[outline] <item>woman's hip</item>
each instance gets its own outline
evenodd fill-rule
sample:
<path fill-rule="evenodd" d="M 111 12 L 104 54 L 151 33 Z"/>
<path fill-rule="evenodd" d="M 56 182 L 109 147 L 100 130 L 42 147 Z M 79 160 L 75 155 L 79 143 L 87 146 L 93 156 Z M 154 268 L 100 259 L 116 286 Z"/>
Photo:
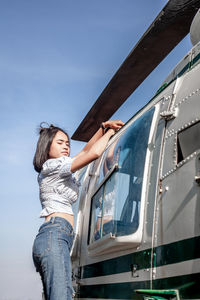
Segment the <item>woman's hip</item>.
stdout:
<path fill-rule="evenodd" d="M 51 252 L 52 253 L 54 253 L 58 255 L 60 254 L 68 248 L 69 253 L 70 252 L 73 242 L 74 236 L 74 232 L 72 227 L 70 223 L 66 220 L 62 218 L 58 217 L 52 217 L 49 221 L 42 224 L 36 237 L 34 241 L 33 248 L 33 255 L 40 257 L 46 255 Z"/>

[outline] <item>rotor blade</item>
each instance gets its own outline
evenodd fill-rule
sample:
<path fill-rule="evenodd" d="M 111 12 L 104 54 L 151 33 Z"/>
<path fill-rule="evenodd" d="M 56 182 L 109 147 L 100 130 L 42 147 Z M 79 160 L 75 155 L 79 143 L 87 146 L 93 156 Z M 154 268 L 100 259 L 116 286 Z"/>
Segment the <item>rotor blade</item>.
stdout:
<path fill-rule="evenodd" d="M 192 20 L 194 16 L 200 7 L 200 0 L 170 0 L 156 18 L 130 53 L 113 77 L 101 94 L 78 128 L 73 135 L 71 139 L 83 141 L 88 141 L 98 129 L 101 122 L 109 119 L 114 113 L 153 70 L 170 52 L 184 37 L 188 34 Z"/>

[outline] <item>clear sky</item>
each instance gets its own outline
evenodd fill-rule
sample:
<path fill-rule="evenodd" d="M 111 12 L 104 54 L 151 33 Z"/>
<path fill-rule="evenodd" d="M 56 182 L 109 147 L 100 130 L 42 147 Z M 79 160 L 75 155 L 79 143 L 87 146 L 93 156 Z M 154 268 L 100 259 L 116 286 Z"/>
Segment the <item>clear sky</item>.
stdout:
<path fill-rule="evenodd" d="M 39 219 L 39 214 L 41 209 L 38 194 L 37 175 L 33 169 L 32 161 L 38 136 L 36 129 L 42 120 L 64 127 L 71 136 L 107 84 L 141 36 L 167 2 L 166 0 L 84 0 L 36 0 L 32 1 L 22 0 L 0 0 L 0 139 L 1 143 L 0 152 L 0 163 L 1 167 L 0 180 L 0 195 L 1 203 L 0 232 L 1 241 L 0 254 L 0 300 L 36 300 L 41 299 L 41 286 L 40 279 L 33 266 L 31 255 L 31 250 L 34 237 L 43 220 Z M 148 102 L 170 71 L 189 50 L 192 46 L 188 36 L 181 43 L 161 64 L 144 83 L 112 117 L 126 121 L 141 107 Z M 72 141 L 72 155 L 76 154 L 82 147 L 83 143 Z"/>

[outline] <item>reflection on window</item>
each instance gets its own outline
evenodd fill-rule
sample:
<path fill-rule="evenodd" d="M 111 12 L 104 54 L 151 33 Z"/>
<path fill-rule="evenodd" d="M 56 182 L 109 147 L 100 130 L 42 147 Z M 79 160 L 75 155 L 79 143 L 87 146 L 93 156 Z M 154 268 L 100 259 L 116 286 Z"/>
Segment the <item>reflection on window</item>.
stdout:
<path fill-rule="evenodd" d="M 104 236 L 111 233 L 116 236 L 127 235 L 133 233 L 137 230 L 139 223 L 139 218 L 141 194 L 145 161 L 147 147 L 150 128 L 154 110 L 154 108 L 147 112 L 137 120 L 126 130 L 124 134 L 115 141 L 106 151 L 100 170 L 99 179 L 96 186 L 97 191 L 92 198 L 90 229 L 90 243 L 100 239 Z"/>
<path fill-rule="evenodd" d="M 78 198 L 76 202 L 72 204 L 72 207 L 74 215 L 74 231 L 76 231 L 76 227 L 77 217 L 79 205 L 80 199 L 82 188 L 82 184 L 86 170 L 87 170 L 87 166 L 85 167 L 80 171 L 79 178 L 78 178 L 81 185 L 79 188 L 79 194 Z"/>
<path fill-rule="evenodd" d="M 92 229 L 93 235 L 91 238 L 91 242 L 98 239 L 102 236 L 101 232 L 102 216 L 102 208 L 103 190 L 103 186 L 96 194 L 93 198 L 92 205 L 92 223 L 93 227 Z"/>
<path fill-rule="evenodd" d="M 178 134 L 178 163 L 185 159 L 188 156 L 197 150 L 200 149 L 200 122 L 197 123 L 185 129 Z"/>

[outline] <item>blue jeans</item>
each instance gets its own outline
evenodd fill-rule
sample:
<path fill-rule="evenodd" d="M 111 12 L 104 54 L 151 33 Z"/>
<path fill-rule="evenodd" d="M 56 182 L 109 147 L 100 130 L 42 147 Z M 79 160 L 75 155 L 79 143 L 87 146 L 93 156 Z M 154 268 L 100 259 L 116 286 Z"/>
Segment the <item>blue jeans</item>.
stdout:
<path fill-rule="evenodd" d="M 57 217 L 52 217 L 50 221 L 46 222 L 40 227 L 39 232 L 36 237 L 33 246 L 33 259 L 36 269 L 36 271 L 40 273 L 43 285 L 45 298 L 47 300 L 71 300 L 72 298 L 73 288 L 72 288 L 70 251 L 72 246 L 74 235 L 73 228 L 69 222 L 63 218 Z"/>

